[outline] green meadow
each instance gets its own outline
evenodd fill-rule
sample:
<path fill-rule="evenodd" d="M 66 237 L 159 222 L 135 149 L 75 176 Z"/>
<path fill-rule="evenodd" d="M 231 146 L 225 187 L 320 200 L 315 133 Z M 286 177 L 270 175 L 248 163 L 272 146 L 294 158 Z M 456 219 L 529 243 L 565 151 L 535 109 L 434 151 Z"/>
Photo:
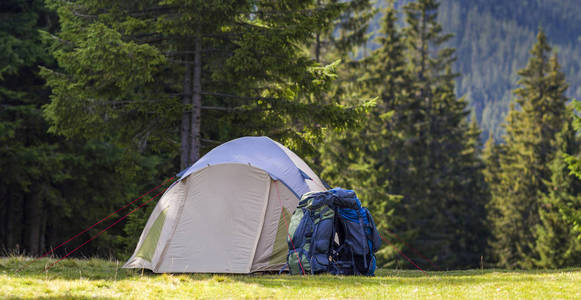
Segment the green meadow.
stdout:
<path fill-rule="evenodd" d="M 432 272 L 424 273 L 414 270 L 379 269 L 375 277 L 321 275 L 317 276 L 263 275 L 185 274 L 154 274 L 148 271 L 120 269 L 122 262 L 94 259 L 81 260 L 75 259 L 62 261 L 49 270 L 43 270 L 55 260 L 46 259 L 31 262 L 30 258 L 18 257 L 0 258 L 0 299 L 157 299 L 162 298 L 175 299 L 258 298 L 333 299 L 338 298 L 361 299 L 380 299 L 393 298 L 404 299 L 433 298 L 516 299 L 581 299 L 581 269 L 577 268 L 556 270 L 512 271 L 494 269 Z M 19 268 L 27 263 L 28 267 L 18 273 Z"/>

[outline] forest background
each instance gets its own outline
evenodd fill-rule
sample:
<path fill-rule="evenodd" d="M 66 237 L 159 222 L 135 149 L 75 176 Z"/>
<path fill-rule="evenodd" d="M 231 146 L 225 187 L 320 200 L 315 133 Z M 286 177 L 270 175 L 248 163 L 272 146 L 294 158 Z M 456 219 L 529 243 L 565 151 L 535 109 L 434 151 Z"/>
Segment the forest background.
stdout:
<path fill-rule="evenodd" d="M 186 1 L 11 0 L 0 3 L 0 248 L 7 253 L 41 254 L 180 171 L 218 144 L 244 135 L 267 135 L 299 153 L 330 185 L 352 188 L 371 209 L 381 232 L 394 243 L 379 250 L 379 264 L 386 267 L 412 267 L 396 253 L 398 248 L 425 268 L 472 268 L 484 265 L 511 268 L 550 268 L 581 265 L 581 201 L 579 120 L 572 99 L 581 95 L 581 26 L 578 1 L 483 1 L 479 0 L 353 1 L 316 0 Z M 110 256 L 124 259 L 131 253 L 148 215 L 148 209 L 137 212 L 77 253 L 82 256 Z M 59 256 L 81 244 L 81 240 L 56 252 Z M 85 240 L 101 231 L 96 227 L 82 236 Z"/>

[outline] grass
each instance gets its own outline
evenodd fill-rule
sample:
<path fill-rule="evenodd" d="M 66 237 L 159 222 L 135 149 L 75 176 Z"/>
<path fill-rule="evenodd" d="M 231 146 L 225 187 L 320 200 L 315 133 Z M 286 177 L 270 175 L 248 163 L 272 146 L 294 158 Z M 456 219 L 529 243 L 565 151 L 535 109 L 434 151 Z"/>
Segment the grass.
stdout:
<path fill-rule="evenodd" d="M 428 276 L 419 271 L 380 269 L 375 277 L 337 276 L 326 275 L 312 276 L 267 275 L 182 274 L 156 274 L 146 271 L 121 269 L 122 262 L 109 261 L 97 259 L 61 261 L 46 273 L 43 268 L 55 260 L 47 259 L 36 261 L 19 273 L 15 271 L 32 260 L 22 257 L 0 258 L 0 299 L 75 299 L 82 298 L 111 299 L 204 298 L 208 299 L 225 298 L 297 298 L 302 299 L 339 298 L 374 299 L 397 298 L 424 298 L 537 299 L 581 299 L 581 269 L 570 269 L 539 271 L 471 270 L 464 271 L 430 272 Z"/>

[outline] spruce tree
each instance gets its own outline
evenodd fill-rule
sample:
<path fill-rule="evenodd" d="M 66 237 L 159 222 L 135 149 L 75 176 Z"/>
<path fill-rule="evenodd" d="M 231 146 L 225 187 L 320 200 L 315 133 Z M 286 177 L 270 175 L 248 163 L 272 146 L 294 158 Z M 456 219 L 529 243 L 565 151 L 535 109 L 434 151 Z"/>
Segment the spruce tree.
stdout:
<path fill-rule="evenodd" d="M 492 134 L 490 134 L 486 142 L 482 151 L 482 158 L 486 164 L 484 171 L 485 180 L 489 188 L 490 193 L 496 195 L 500 195 L 500 191 L 494 190 L 500 187 L 500 157 L 503 151 L 503 144 L 496 143 Z"/>
<path fill-rule="evenodd" d="M 558 150 L 553 160 L 548 166 L 551 172 L 551 180 L 547 182 L 548 192 L 540 197 L 539 212 L 540 222 L 535 229 L 535 251 L 538 256 L 534 261 L 535 266 L 546 268 L 559 268 L 581 264 L 581 240 L 576 238 L 577 234 L 574 229 L 564 216 L 562 212 L 575 207 L 581 207 L 581 180 L 568 172 L 564 154 L 573 155 L 579 153 L 580 144 L 569 119 L 564 124 L 562 131 L 556 136 L 556 143 Z"/>
<path fill-rule="evenodd" d="M 399 31 L 396 26 L 397 13 L 391 4 L 386 9 L 382 24 L 382 36 L 377 41 L 382 45 L 368 57 L 360 61 L 350 63 L 351 80 L 344 80 L 338 83 L 334 96 L 340 95 L 345 103 L 360 98 L 377 98 L 377 105 L 370 109 L 364 121 L 356 129 L 328 135 L 321 150 L 321 164 L 323 168 L 321 175 L 334 185 L 355 189 L 363 201 L 372 211 L 379 230 L 385 238 L 393 239 L 393 244 L 400 248 L 402 243 L 387 235 L 401 219 L 394 211 L 395 204 L 399 201 L 399 197 L 388 193 L 391 184 L 388 179 L 392 160 L 390 149 L 396 136 L 388 125 L 394 113 L 393 108 L 394 97 L 400 93 L 404 74 L 403 46 Z M 386 246 L 377 255 L 379 265 L 391 265 L 396 254 L 394 247 Z"/>
<path fill-rule="evenodd" d="M 485 167 L 483 173 L 489 194 L 489 201 L 485 207 L 487 214 L 487 227 L 490 232 L 488 239 L 491 239 L 495 234 L 493 230 L 494 229 L 490 224 L 497 220 L 501 214 L 500 207 L 494 205 L 491 199 L 493 199 L 505 196 L 501 182 L 501 173 L 500 158 L 503 154 L 504 150 L 503 144 L 497 143 L 495 141 L 492 133 L 491 133 L 482 150 L 482 158 L 485 163 Z M 490 250 L 489 245 L 486 246 L 486 261 L 498 262 L 497 252 Z"/>
<path fill-rule="evenodd" d="M 52 18 L 41 3 L 34 1 L 11 0 L 2 2 L 0 6 L 3 16 L 0 20 L 0 143 L 0 209 L 0 244 L 6 249 L 14 249 L 18 246 L 26 253 L 35 255 L 42 251 L 43 246 L 41 241 L 45 227 L 43 210 L 51 189 L 50 183 L 56 179 L 49 173 L 62 161 L 62 155 L 48 153 L 57 147 L 55 138 L 44 136 L 45 124 L 39 107 L 47 101 L 47 93 L 37 75 L 37 64 L 51 64 L 51 57 L 46 53 L 38 29 L 50 30 L 51 25 L 41 21 L 41 17 Z"/>
<path fill-rule="evenodd" d="M 399 230 L 413 233 L 409 240 L 410 244 L 426 257 L 444 267 L 478 265 L 483 251 L 482 239 L 486 236 L 483 226 L 483 212 L 486 199 L 478 153 L 475 147 L 474 133 L 470 131 L 467 120 L 466 102 L 455 95 L 455 74 L 450 70 L 454 59 L 454 49 L 442 46 L 451 36 L 442 32 L 442 28 L 437 22 L 437 1 L 423 0 L 407 4 L 404 8 L 407 26 L 403 29 L 405 36 L 409 93 L 399 105 L 397 122 L 398 134 L 403 140 L 398 159 L 391 178 L 393 189 L 389 192 L 403 196 L 401 208 L 405 221 Z M 413 257 L 425 266 L 430 263 L 420 256 Z"/>
<path fill-rule="evenodd" d="M 474 115 L 465 136 L 466 143 L 464 151 L 462 151 L 459 167 L 462 178 L 461 183 L 461 189 L 463 203 L 459 206 L 460 210 L 465 209 L 469 211 L 469 213 L 458 211 L 458 215 L 465 214 L 460 226 L 464 231 L 461 235 L 463 239 L 458 250 L 462 258 L 458 261 L 463 261 L 472 266 L 477 266 L 482 263 L 482 259 L 486 255 L 488 246 L 487 242 L 490 236 L 490 232 L 487 222 L 487 206 L 490 200 L 491 196 L 490 188 L 486 180 L 486 165 L 482 148 L 483 148 L 480 138 L 482 132 Z"/>
<path fill-rule="evenodd" d="M 330 0 L 316 0 L 316 9 L 323 9 L 329 7 L 337 7 L 340 12 L 330 23 L 330 26 L 318 29 L 314 33 L 314 40 L 311 47 L 312 54 L 316 61 L 326 65 L 338 59 L 349 60 L 349 55 L 352 54 L 355 47 L 362 47 L 366 44 L 368 37 L 367 31 L 369 22 L 376 13 L 371 0 L 350 0 L 346 1 Z"/>
<path fill-rule="evenodd" d="M 383 235 L 424 266 L 430 266 L 426 258 L 442 266 L 478 265 L 486 237 L 486 229 L 483 224 L 484 210 L 487 194 L 481 171 L 483 166 L 478 157 L 479 153 L 477 138 L 479 131 L 473 123 L 471 128 L 466 120 L 467 114 L 465 100 L 456 98 L 454 91 L 455 74 L 451 72 L 453 49 L 437 48 L 447 39 L 436 22 L 437 4 L 433 1 L 419 1 L 406 6 L 406 19 L 409 25 L 402 32 L 397 26 L 397 12 L 391 5 L 385 10 L 381 35 L 378 39 L 379 48 L 361 62 L 364 71 L 360 79 L 360 93 L 378 97 L 378 103 L 359 132 L 345 134 L 339 139 L 325 147 L 324 157 L 329 157 L 324 174 L 332 178 L 338 178 L 345 182 L 356 177 L 357 171 L 365 175 L 353 181 L 362 182 L 383 191 L 382 195 L 398 195 L 390 205 L 392 213 L 381 215 L 388 222 Z M 393 248 L 387 247 L 384 259 L 389 260 L 393 254 Z M 331 166 L 331 161 L 343 162 L 337 167 Z M 371 177 L 370 168 L 377 175 Z"/>
<path fill-rule="evenodd" d="M 495 212 L 495 216 L 492 220 L 493 239 L 491 244 L 500 265 L 504 267 L 531 267 L 536 257 L 535 250 L 535 228 L 540 223 L 539 210 L 542 195 L 549 193 L 547 183 L 552 178 L 549 164 L 555 157 L 556 150 L 555 137 L 561 130 L 565 115 L 565 104 L 567 100 L 563 93 L 568 87 L 555 57 L 549 58 L 551 48 L 543 31 L 539 30 L 536 43 L 531 50 L 531 57 L 527 66 L 519 72 L 519 87 L 514 92 L 516 98 L 507 117 L 504 151 L 500 158 L 500 186 L 492 189 L 500 190 L 492 198 L 491 207 Z"/>
<path fill-rule="evenodd" d="M 39 74 L 39 67 L 56 67 L 45 38 L 51 39 L 58 27 L 57 15 L 45 7 L 43 1 L 10 0 L 1 2 L 0 6 L 3 16 L 0 21 L 0 156 L 0 248 L 28 255 L 42 254 L 61 243 L 125 203 L 143 189 L 152 188 L 151 183 L 159 181 L 167 170 L 161 163 L 160 157 L 128 152 L 105 140 L 67 139 L 47 132 L 49 124 L 43 117 L 42 107 L 50 102 L 50 91 Z M 118 254 L 110 248 L 121 232 L 118 228 L 114 228 L 98 240 L 85 247 L 86 254 Z M 80 245 L 79 241 L 74 241 L 68 247 Z M 86 234 L 98 233 L 96 228 Z"/>
<path fill-rule="evenodd" d="M 562 208 L 561 212 L 563 216 L 571 225 L 573 231 L 577 233 L 577 238 L 581 240 L 581 201 L 573 201 L 571 202 L 567 202 Z M 564 158 L 571 175 L 575 176 L 581 180 L 581 153 L 577 153 L 576 155 L 568 154 L 564 154 Z M 574 100 L 571 105 L 572 109 L 570 113 L 573 119 L 573 127 L 577 134 L 581 133 L 581 118 L 578 113 L 581 112 L 581 102 Z"/>
<path fill-rule="evenodd" d="M 313 149 L 309 142 L 317 139 L 323 129 L 330 125 L 340 128 L 350 125 L 360 110 L 348 109 L 334 103 L 326 104 L 319 101 L 334 75 L 333 66 L 321 67 L 301 50 L 312 42 L 313 32 L 327 28 L 340 12 L 340 6 L 332 5 L 317 9 L 313 1 L 161 1 L 106 1 L 85 0 L 72 3 L 53 1 L 59 12 L 62 30 L 56 39 L 55 54 L 61 70 L 44 70 L 43 74 L 53 91 L 52 102 L 45 110 L 54 131 L 69 136 L 92 137 L 116 133 L 118 142 L 139 150 L 150 149 L 174 151 L 179 144 L 180 166 L 185 167 L 192 163 L 204 152 L 220 143 L 242 135 L 268 135 L 303 153 Z"/>

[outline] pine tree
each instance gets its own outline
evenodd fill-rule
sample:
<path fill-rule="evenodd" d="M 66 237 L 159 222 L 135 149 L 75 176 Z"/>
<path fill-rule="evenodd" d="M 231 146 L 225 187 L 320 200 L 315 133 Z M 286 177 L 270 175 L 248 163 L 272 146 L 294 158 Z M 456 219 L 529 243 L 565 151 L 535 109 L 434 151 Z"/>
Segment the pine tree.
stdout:
<path fill-rule="evenodd" d="M 0 22 L 0 112 L 0 248 L 30 255 L 38 255 L 59 244 L 120 206 L 153 181 L 157 181 L 167 170 L 160 166 L 161 157 L 141 155 L 127 152 L 106 140 L 94 140 L 66 139 L 47 132 L 49 125 L 43 117 L 42 107 L 48 104 L 50 91 L 38 73 L 40 67 L 55 67 L 55 62 L 49 52 L 49 46 L 43 37 L 48 37 L 56 31 L 58 24 L 56 14 L 45 7 L 42 1 L 28 1 L 13 0 L 1 2 L 0 6 L 3 16 Z M 87 254 L 113 254 L 110 247 L 121 231 L 114 229 L 85 248 Z M 88 234 L 97 233 L 91 230 Z M 75 246 L 81 243 L 70 243 Z"/>
<path fill-rule="evenodd" d="M 366 43 L 368 38 L 367 33 L 369 21 L 372 19 L 376 12 L 370 0 L 351 0 L 347 1 L 327 0 L 316 0 L 316 8 L 320 9 L 333 6 L 339 8 L 340 12 L 338 16 L 332 20 L 329 26 L 319 29 L 314 32 L 314 39 L 311 51 L 316 61 L 326 65 L 338 59 L 349 60 L 349 56 L 353 51 L 355 47 L 362 47 Z"/>
<path fill-rule="evenodd" d="M 492 188 L 500 190 L 492 197 L 491 208 L 497 213 L 492 220 L 493 239 L 491 245 L 501 267 L 531 267 L 535 258 L 534 246 L 535 240 L 534 233 L 536 226 L 540 223 L 539 210 L 541 195 L 549 193 L 546 182 L 550 181 L 551 173 L 549 162 L 553 160 L 557 149 L 554 138 L 561 129 L 564 118 L 566 98 L 563 94 L 567 85 L 558 65 L 556 56 L 549 58 L 551 50 L 544 32 L 540 29 L 536 42 L 531 51 L 531 57 L 527 66 L 519 72 L 519 87 L 514 91 L 519 109 L 513 103 L 507 118 L 504 151 L 500 158 L 500 186 Z"/>
<path fill-rule="evenodd" d="M 388 180 L 389 176 L 391 155 L 390 148 L 395 137 L 388 124 L 393 116 L 393 99 L 400 90 L 405 62 L 403 60 L 403 47 L 400 35 L 396 27 L 396 11 L 390 5 L 386 10 L 382 28 L 382 37 L 378 41 L 383 46 L 362 61 L 351 63 L 350 76 L 353 80 L 345 80 L 339 83 L 334 95 L 348 96 L 342 101 L 346 102 L 353 98 L 378 98 L 380 103 L 371 109 L 366 116 L 365 121 L 353 130 L 328 135 L 321 150 L 321 164 L 323 168 L 321 175 L 335 185 L 355 189 L 367 206 L 372 210 L 378 228 L 386 238 L 393 239 L 388 234 L 401 219 L 394 211 L 394 207 L 399 200 L 399 197 L 388 193 L 391 184 Z M 384 266 L 393 264 L 396 253 L 394 248 L 387 245 L 378 254 L 378 264 Z M 394 245 L 401 247 L 399 240 L 393 240 Z"/>
<path fill-rule="evenodd" d="M 467 114 L 465 100 L 456 98 L 454 91 L 454 75 L 451 71 L 453 49 L 442 48 L 435 54 L 433 49 L 445 41 L 447 37 L 435 21 L 437 5 L 434 1 L 419 1 L 406 6 L 408 25 L 403 32 L 397 28 L 397 11 L 390 5 L 385 11 L 381 35 L 378 39 L 379 48 L 361 62 L 364 70 L 360 78 L 360 92 L 364 95 L 377 96 L 379 103 L 369 116 L 367 121 L 357 133 L 346 133 L 324 148 L 325 175 L 331 178 L 338 178 L 341 183 L 356 185 L 362 190 L 374 188 L 384 195 L 400 195 L 388 204 L 392 213 L 382 214 L 387 226 L 383 227 L 386 238 L 393 239 L 396 246 L 401 248 L 424 266 L 428 266 L 425 256 L 443 266 L 478 265 L 487 235 L 484 224 L 484 206 L 487 199 L 486 187 L 481 172 L 483 165 L 479 158 L 478 128 L 474 124 L 469 128 L 466 118 Z M 390 263 L 394 253 L 393 248 L 387 247 L 382 259 Z M 417 67 L 422 62 L 423 68 Z M 403 243 L 397 238 L 403 238 Z"/>
<path fill-rule="evenodd" d="M 561 214 L 571 225 L 573 231 L 577 233 L 577 238 L 581 239 L 581 201 L 571 201 L 565 203 L 561 208 Z M 565 154 L 564 157 L 571 175 L 575 176 L 581 180 L 581 153 L 576 154 L 578 155 Z M 572 107 L 571 115 L 574 120 L 572 125 L 578 135 L 581 131 L 581 117 L 579 117 L 578 112 L 581 111 L 581 102 L 574 100 L 571 105 Z"/>
<path fill-rule="evenodd" d="M 335 103 L 325 104 L 320 102 L 321 94 L 329 88 L 334 66 L 321 67 L 300 50 L 312 41 L 312 33 L 327 27 L 340 12 L 340 7 L 334 5 L 315 10 L 313 1 L 171 1 L 106 1 L 84 0 L 73 3 L 57 2 L 62 27 L 55 53 L 61 70 L 45 70 L 43 74 L 53 91 L 53 101 L 46 109 L 53 131 L 70 136 L 94 137 L 116 132 L 121 143 L 141 150 L 147 148 L 173 150 L 179 143 L 181 168 L 191 164 L 203 153 L 218 143 L 243 135 L 268 135 L 303 153 L 313 149 L 309 142 L 317 139 L 323 128 L 332 125 L 338 128 L 350 125 L 359 113 L 359 109 L 345 109 Z"/>
<path fill-rule="evenodd" d="M 364 72 L 363 76 L 360 80 L 363 87 L 370 96 L 379 96 L 378 110 L 384 113 L 391 111 L 397 112 L 396 108 L 399 103 L 397 98 L 406 96 L 406 87 L 405 85 L 408 80 L 406 70 L 406 63 L 404 55 L 405 46 L 401 32 L 397 25 L 398 20 L 397 16 L 398 12 L 395 8 L 392 0 L 384 10 L 382 26 L 375 43 L 381 46 L 362 61 Z"/>
<path fill-rule="evenodd" d="M 52 178 L 46 179 L 41 177 L 59 163 L 62 156 L 45 153 L 55 148 L 55 139 L 42 137 L 44 124 L 39 108 L 46 100 L 46 91 L 36 75 L 36 64 L 50 64 L 51 58 L 44 50 L 38 29 L 49 29 L 50 25 L 40 22 L 41 16 L 49 17 L 42 3 L 16 0 L 2 2 L 0 6 L 3 16 L 0 21 L 0 82 L 0 154 L 0 207 L 2 212 L 0 224 L 0 244 L 7 249 L 13 249 L 18 246 L 27 253 L 35 255 L 41 251 L 41 239 L 43 235 L 44 225 L 42 212 L 46 195 Z"/>
<path fill-rule="evenodd" d="M 441 47 L 451 36 L 443 33 L 440 25 L 436 22 L 438 2 L 429 0 L 408 3 L 404 8 L 407 26 L 404 30 L 406 49 L 409 95 L 401 100 L 397 114 L 397 131 L 403 142 L 391 179 L 393 189 L 389 192 L 403 196 L 401 210 L 406 221 L 398 230 L 412 233 L 409 241 L 414 248 L 441 266 L 478 265 L 483 251 L 481 240 L 485 238 L 482 215 L 486 198 L 481 172 L 482 166 L 467 121 L 466 103 L 463 98 L 458 99 L 455 95 L 454 80 L 457 75 L 451 72 L 451 65 L 454 60 L 454 49 Z M 430 263 L 421 257 L 414 256 L 424 266 Z"/>
<path fill-rule="evenodd" d="M 489 201 L 486 205 L 487 218 L 486 220 L 488 224 L 492 223 L 500 217 L 501 215 L 500 207 L 495 206 L 492 200 L 505 196 L 501 183 L 501 173 L 500 158 L 504 153 L 504 144 L 497 144 L 494 139 L 492 132 L 484 146 L 482 153 L 482 158 L 485 163 L 485 167 L 483 173 L 489 193 Z M 487 261 L 497 262 L 498 260 L 497 253 L 491 250 L 488 244 L 486 250 Z M 488 227 L 491 231 L 486 242 L 489 243 L 493 236 L 499 236 L 492 229 L 502 230 L 499 228 L 493 228 L 489 225 L 486 227 Z"/>
<path fill-rule="evenodd" d="M 488 139 L 485 144 L 482 153 L 482 158 L 486 164 L 484 172 L 485 180 L 489 188 L 491 194 L 500 195 L 498 191 L 494 189 L 501 187 L 500 186 L 500 157 L 503 151 L 503 144 L 498 144 L 496 143 L 492 134 L 490 134 Z"/>
<path fill-rule="evenodd" d="M 465 148 L 461 155 L 460 163 L 458 167 L 460 171 L 459 173 L 462 177 L 460 190 L 462 195 L 462 202 L 459 206 L 458 215 L 466 215 L 461 220 L 461 227 L 464 232 L 460 235 L 463 240 L 459 244 L 458 253 L 462 256 L 458 261 L 462 263 L 466 263 L 473 266 L 478 266 L 486 252 L 488 247 L 487 242 L 490 236 L 490 232 L 487 223 L 487 206 L 490 200 L 491 196 L 490 188 L 486 180 L 486 164 L 484 158 L 480 137 L 482 132 L 476 120 L 474 115 L 465 136 L 466 143 Z M 460 211 L 466 209 L 468 213 Z"/>
<path fill-rule="evenodd" d="M 581 206 L 581 180 L 569 174 L 565 160 L 565 154 L 574 155 L 579 152 L 579 142 L 572 127 L 572 123 L 568 120 L 564 124 L 562 131 L 556 136 L 556 143 L 558 150 L 553 160 L 548 166 L 552 174 L 550 182 L 547 182 L 548 192 L 540 197 L 539 214 L 540 222 L 535 229 L 535 250 L 539 257 L 534 262 L 535 266 L 546 268 L 559 268 L 581 264 L 581 240 L 575 238 L 577 234 L 563 215 L 563 211 L 574 208 L 576 204 L 578 210 Z"/>

